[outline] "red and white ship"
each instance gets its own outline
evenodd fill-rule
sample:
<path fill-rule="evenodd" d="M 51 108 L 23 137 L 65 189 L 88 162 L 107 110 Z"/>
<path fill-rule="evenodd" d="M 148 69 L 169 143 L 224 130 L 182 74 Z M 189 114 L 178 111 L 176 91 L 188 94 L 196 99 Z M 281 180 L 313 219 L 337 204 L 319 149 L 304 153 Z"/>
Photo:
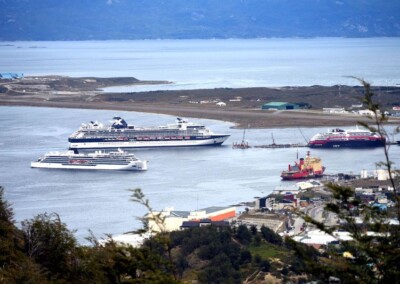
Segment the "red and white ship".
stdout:
<path fill-rule="evenodd" d="M 322 166 L 322 162 L 320 158 L 316 157 L 311 157 L 308 150 L 306 158 L 302 158 L 298 161 L 296 161 L 294 165 L 289 165 L 288 170 L 281 172 L 281 178 L 284 180 L 304 179 L 311 178 L 315 178 L 322 177 L 325 170 L 325 167 Z"/>
<path fill-rule="evenodd" d="M 359 148 L 380 147 L 385 145 L 386 140 L 378 134 L 370 131 L 366 129 L 361 129 L 357 127 L 357 128 L 349 130 L 345 130 L 337 128 L 331 129 L 325 133 L 319 133 L 312 137 L 307 145 L 312 148 Z"/>

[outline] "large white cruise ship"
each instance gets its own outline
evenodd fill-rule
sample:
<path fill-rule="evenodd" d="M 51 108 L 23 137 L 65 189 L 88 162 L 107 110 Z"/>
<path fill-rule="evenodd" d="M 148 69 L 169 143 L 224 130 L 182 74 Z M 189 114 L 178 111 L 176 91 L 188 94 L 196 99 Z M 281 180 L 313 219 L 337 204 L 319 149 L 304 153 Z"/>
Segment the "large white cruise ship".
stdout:
<path fill-rule="evenodd" d="M 95 151 L 94 153 L 82 154 L 78 154 L 71 150 L 63 152 L 51 152 L 46 154 L 35 162 L 31 162 L 31 167 L 36 168 L 68 169 L 102 170 L 122 170 L 131 171 L 136 170 L 140 171 L 147 170 L 147 161 L 138 159 L 134 154 L 129 153 L 119 150 L 120 151 L 106 153 L 102 151 Z"/>
<path fill-rule="evenodd" d="M 84 124 L 74 133 L 68 139 L 70 149 L 94 149 L 117 148 L 139 148 L 162 147 L 200 146 L 215 146 L 220 145 L 231 135 L 219 134 L 215 134 L 200 124 L 192 123 L 180 118 L 177 119 L 177 123 L 164 126 L 142 128 L 127 124 L 125 120 L 120 117 L 114 117 L 112 125 L 105 125 L 95 122 L 91 122 L 88 124 Z"/>

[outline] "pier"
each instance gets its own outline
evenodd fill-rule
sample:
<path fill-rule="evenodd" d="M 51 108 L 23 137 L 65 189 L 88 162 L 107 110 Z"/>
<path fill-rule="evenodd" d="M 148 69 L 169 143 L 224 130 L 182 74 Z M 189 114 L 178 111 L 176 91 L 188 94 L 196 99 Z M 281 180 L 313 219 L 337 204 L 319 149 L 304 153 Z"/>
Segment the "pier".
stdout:
<path fill-rule="evenodd" d="M 260 145 L 254 146 L 254 148 L 294 148 L 309 147 L 305 144 L 278 144 L 272 143 L 274 144 Z"/>

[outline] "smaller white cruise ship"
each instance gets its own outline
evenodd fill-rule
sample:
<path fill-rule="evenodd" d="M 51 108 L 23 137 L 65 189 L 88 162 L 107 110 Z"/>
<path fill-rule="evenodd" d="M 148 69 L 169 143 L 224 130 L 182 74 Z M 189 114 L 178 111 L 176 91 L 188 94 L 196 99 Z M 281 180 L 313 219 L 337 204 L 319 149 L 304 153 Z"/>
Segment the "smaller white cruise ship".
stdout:
<path fill-rule="evenodd" d="M 110 170 L 139 171 L 147 170 L 147 161 L 138 159 L 134 154 L 119 150 L 117 151 L 107 153 L 103 151 L 96 151 L 93 153 L 77 153 L 71 150 L 63 152 L 49 152 L 35 162 L 31 162 L 31 168 L 70 169 L 99 170 Z"/>

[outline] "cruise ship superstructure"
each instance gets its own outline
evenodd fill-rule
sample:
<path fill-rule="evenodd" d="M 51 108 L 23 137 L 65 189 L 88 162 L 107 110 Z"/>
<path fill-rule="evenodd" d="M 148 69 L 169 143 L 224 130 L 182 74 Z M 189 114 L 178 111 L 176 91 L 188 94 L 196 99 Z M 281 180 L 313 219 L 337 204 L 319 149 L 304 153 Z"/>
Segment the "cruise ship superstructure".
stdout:
<path fill-rule="evenodd" d="M 120 117 L 114 117 L 112 125 L 106 125 L 96 122 L 91 122 L 88 124 L 84 124 L 74 133 L 69 138 L 69 149 L 96 149 L 119 148 L 140 148 L 163 147 L 198 146 L 213 146 L 220 145 L 231 135 L 219 134 L 215 134 L 201 124 L 192 123 L 180 118 L 177 119 L 177 123 L 164 126 L 152 127 L 137 127 L 132 125 L 128 125 L 124 119 Z"/>
<path fill-rule="evenodd" d="M 312 148 L 360 148 L 377 147 L 381 147 L 385 145 L 385 139 L 378 134 L 370 131 L 366 129 L 361 129 L 357 127 L 357 128 L 349 130 L 345 130 L 336 128 L 335 129 L 331 129 L 325 133 L 319 133 L 313 136 L 309 141 L 308 146 Z"/>
<path fill-rule="evenodd" d="M 36 168 L 68 169 L 103 170 L 111 170 L 140 171 L 147 170 L 147 161 L 138 159 L 134 154 L 125 152 L 121 150 L 114 152 L 95 151 L 94 153 L 78 154 L 71 150 L 63 152 L 49 152 L 35 162 L 31 162 L 31 167 Z"/>

